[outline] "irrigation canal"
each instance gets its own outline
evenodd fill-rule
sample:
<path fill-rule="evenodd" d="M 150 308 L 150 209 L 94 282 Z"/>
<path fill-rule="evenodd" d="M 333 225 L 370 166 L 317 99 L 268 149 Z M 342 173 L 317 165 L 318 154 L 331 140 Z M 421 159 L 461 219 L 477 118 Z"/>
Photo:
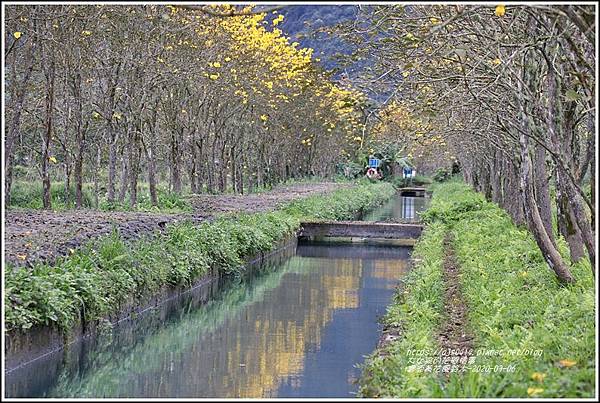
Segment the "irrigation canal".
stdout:
<path fill-rule="evenodd" d="M 248 397 L 352 397 L 356 391 L 361 362 L 375 349 L 380 332 L 379 318 L 384 314 L 399 280 L 407 269 L 412 247 L 380 244 L 301 242 L 282 249 L 258 267 L 250 267 L 242 278 L 220 278 L 165 302 L 134 319 L 119 323 L 96 336 L 77 341 L 65 348 L 5 374 L 7 395 L 13 397 Z M 425 207 L 426 198 L 398 195 L 363 218 L 370 221 L 417 221 L 416 213 Z"/>

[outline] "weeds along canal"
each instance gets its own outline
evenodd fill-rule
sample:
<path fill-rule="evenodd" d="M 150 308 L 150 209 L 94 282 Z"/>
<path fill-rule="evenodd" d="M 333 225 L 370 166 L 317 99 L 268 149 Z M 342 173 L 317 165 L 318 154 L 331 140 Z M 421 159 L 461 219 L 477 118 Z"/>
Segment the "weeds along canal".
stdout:
<path fill-rule="evenodd" d="M 385 312 L 398 282 L 408 268 L 411 247 L 386 245 L 313 243 L 292 244 L 259 266 L 250 267 L 243 276 L 216 280 L 166 302 L 134 319 L 117 324 L 98 335 L 72 344 L 66 348 L 5 374 L 7 395 L 14 397 L 350 397 L 356 392 L 361 362 L 375 349 L 380 333 L 379 319 Z M 397 197 L 365 216 L 365 220 L 412 220 L 425 203 L 421 198 Z"/>

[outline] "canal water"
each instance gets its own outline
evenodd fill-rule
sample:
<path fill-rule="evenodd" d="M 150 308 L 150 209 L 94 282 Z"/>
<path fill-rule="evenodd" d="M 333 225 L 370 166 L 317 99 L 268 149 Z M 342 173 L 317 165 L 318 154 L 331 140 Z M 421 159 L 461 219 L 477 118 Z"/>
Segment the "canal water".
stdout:
<path fill-rule="evenodd" d="M 418 213 L 424 210 L 429 199 L 425 197 L 402 196 L 398 193 L 382 206 L 365 215 L 363 220 L 368 221 L 412 222 L 420 221 Z"/>
<path fill-rule="evenodd" d="M 244 276 L 213 281 L 144 313 L 134 320 L 121 322 L 97 336 L 74 343 L 67 348 L 5 374 L 7 395 L 13 397 L 214 397 L 218 398 L 289 397 L 351 397 L 356 393 L 361 363 L 375 348 L 380 333 L 378 319 L 384 314 L 399 280 L 406 271 L 411 247 L 350 244 L 303 243 L 291 245 L 259 267 L 250 267 Z M 381 208 L 383 217 L 394 213 L 386 212 L 387 205 Z"/>

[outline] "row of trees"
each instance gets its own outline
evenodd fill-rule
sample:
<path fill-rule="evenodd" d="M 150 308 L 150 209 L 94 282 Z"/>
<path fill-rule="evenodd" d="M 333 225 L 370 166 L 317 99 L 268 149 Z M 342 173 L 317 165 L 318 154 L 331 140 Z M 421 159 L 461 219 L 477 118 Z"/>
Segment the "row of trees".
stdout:
<path fill-rule="evenodd" d="M 593 267 L 595 263 L 595 88 L 595 9 L 592 5 L 546 6 L 541 5 L 513 6 L 430 5 L 410 6 L 363 6 L 359 20 L 340 28 L 343 36 L 361 46 L 358 54 L 375 60 L 371 71 L 359 78 L 362 85 L 371 82 L 396 89 L 392 100 L 402 100 L 413 122 L 396 124 L 401 134 L 422 144 L 424 139 L 439 145 L 441 139 L 460 162 L 466 180 L 509 213 L 515 222 L 529 227 L 547 262 L 562 282 L 574 282 L 569 266 L 559 254 L 552 222 L 553 204 L 557 209 L 558 233 L 568 241 L 571 259 L 576 262 L 587 254 Z M 397 108 L 395 122 L 402 119 L 402 111 Z M 585 183 L 592 187 L 587 192 Z"/>
<path fill-rule="evenodd" d="M 276 11 L 255 13 L 250 6 L 239 12 L 226 5 L 200 8 L 153 5 L 13 5 L 6 8 L 5 60 L 6 64 L 5 202 L 9 205 L 15 165 L 35 168 L 43 184 L 43 205 L 51 209 L 50 185 L 52 180 L 64 180 L 67 189 L 74 183 L 76 190 L 76 205 L 81 208 L 83 182 L 94 182 L 96 198 L 103 197 L 109 202 L 129 200 L 131 207 L 137 204 L 139 182 L 147 179 L 152 204 L 157 204 L 157 184 L 162 177 L 168 178 L 170 190 L 179 194 L 186 185 L 192 193 L 232 190 L 241 193 L 253 188 L 300 176 L 330 174 L 335 166 L 330 150 L 349 153 L 356 147 L 355 137 L 362 133 L 364 96 L 340 84 L 334 84 L 312 57 L 312 51 L 289 41 L 276 26 L 285 18 Z"/>

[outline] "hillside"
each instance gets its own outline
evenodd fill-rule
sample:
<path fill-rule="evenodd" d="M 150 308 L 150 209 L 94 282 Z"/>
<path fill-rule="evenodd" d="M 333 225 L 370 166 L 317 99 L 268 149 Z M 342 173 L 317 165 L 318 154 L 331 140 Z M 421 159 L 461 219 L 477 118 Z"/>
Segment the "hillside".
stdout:
<path fill-rule="evenodd" d="M 304 47 L 308 47 L 313 48 L 315 57 L 320 58 L 324 67 L 329 70 L 338 67 L 335 56 L 340 53 L 345 54 L 351 53 L 353 49 L 351 45 L 340 39 L 331 38 L 322 33 L 314 32 L 318 29 L 327 26 L 333 26 L 341 22 L 353 19 L 356 15 L 356 6 L 350 5 L 336 5 L 332 6 L 316 5 L 292 5 L 284 7 L 280 12 L 286 17 L 281 25 L 281 29 L 294 40 L 299 42 Z"/>

